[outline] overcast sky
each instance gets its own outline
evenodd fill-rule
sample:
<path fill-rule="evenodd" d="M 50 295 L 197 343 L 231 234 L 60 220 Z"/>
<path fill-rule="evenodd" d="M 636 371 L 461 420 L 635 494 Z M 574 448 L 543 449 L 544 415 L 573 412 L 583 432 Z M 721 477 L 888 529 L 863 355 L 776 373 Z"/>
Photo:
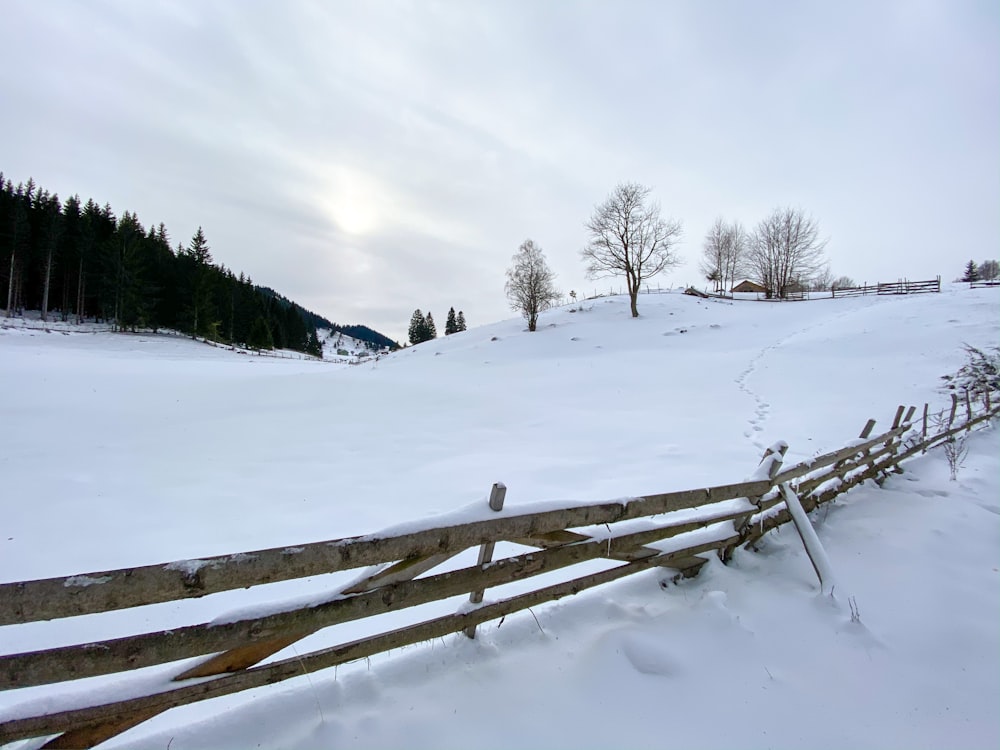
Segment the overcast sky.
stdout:
<path fill-rule="evenodd" d="M 503 294 L 504 273 L 520 243 L 529 236 L 544 249 L 562 291 L 607 291 L 610 282 L 586 281 L 579 252 L 586 240 L 584 221 L 619 181 L 648 184 L 666 216 L 683 221 L 682 266 L 660 280 L 664 286 L 703 282 L 696 270 L 704 235 L 716 215 L 753 225 L 776 206 L 800 206 L 819 222 L 833 273 L 865 281 L 957 277 L 966 260 L 1000 256 L 1000 3 L 984 2 L 718 2 L 519 0 L 437 2 L 193 0 L 187 2 L 0 0 L 0 169 L 16 183 L 29 177 L 64 198 L 74 193 L 136 213 L 145 226 L 165 222 L 175 246 L 203 227 L 215 259 L 338 323 L 365 323 L 402 342 L 413 308 L 432 311 L 441 331 L 449 306 L 464 310 L 471 327 L 511 316 Z"/>

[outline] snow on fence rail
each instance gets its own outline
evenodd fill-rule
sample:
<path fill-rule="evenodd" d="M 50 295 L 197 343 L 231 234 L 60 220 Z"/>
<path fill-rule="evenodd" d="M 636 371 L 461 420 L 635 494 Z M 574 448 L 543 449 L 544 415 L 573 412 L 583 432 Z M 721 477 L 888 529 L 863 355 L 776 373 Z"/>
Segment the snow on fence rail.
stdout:
<path fill-rule="evenodd" d="M 869 478 L 880 482 L 905 459 L 949 440 L 999 413 L 985 392 L 981 406 L 966 398 L 962 415 L 954 395 L 950 412 L 929 420 L 927 405 L 917 420 L 914 407 L 898 407 L 890 430 L 871 438 L 875 420 L 869 420 L 858 439 L 840 449 L 783 469 L 786 443 L 772 445 L 749 481 L 595 504 L 503 512 L 504 485 L 494 484 L 489 505 L 480 512 L 455 514 L 454 523 L 442 524 L 440 518 L 376 534 L 209 558 L 0 585 L 0 626 L 105 612 L 373 565 L 357 580 L 306 606 L 294 603 L 216 621 L 103 641 L 0 656 L 0 690 L 17 689 L 121 672 L 204 655 L 204 661 L 152 684 L 147 680 L 124 689 L 127 696 L 95 705 L 91 699 L 49 697 L 9 708 L 0 715 L 0 743 L 56 734 L 44 747 L 91 747 L 171 708 L 280 681 L 462 630 L 472 638 L 479 624 L 655 567 L 672 568 L 680 575 L 695 575 L 712 551 L 728 562 L 738 546 L 751 548 L 769 530 L 794 519 L 788 505 L 794 498 L 808 512 Z M 325 627 L 470 593 L 473 603 L 451 614 L 259 666 L 259 662 Z M 623 564 L 483 604 L 483 590 L 601 558 Z M 463 551 L 480 546 L 479 564 L 418 578 Z M 520 544 L 530 550 L 491 562 L 496 541 Z M 616 527 L 610 525 L 637 519 L 645 521 Z M 818 574 L 823 570 L 810 550 Z"/>

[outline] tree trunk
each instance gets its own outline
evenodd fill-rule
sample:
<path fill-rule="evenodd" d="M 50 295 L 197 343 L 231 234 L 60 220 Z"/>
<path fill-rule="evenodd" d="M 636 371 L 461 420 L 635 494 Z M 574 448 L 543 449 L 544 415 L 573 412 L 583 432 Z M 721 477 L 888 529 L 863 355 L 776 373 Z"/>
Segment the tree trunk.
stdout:
<path fill-rule="evenodd" d="M 49 297 L 51 276 L 52 258 L 52 250 L 50 246 L 46 261 L 41 314 L 41 321 L 47 322 L 48 303 Z"/>
<path fill-rule="evenodd" d="M 12 249 L 8 290 L 6 312 L 6 317 L 12 317 L 12 311 L 13 295 L 15 275 L 15 262 L 16 252 Z"/>
<path fill-rule="evenodd" d="M 84 310 L 84 305 L 83 301 L 84 297 L 84 263 L 81 256 L 79 267 L 77 295 L 77 324 L 79 325 L 83 322 Z"/>

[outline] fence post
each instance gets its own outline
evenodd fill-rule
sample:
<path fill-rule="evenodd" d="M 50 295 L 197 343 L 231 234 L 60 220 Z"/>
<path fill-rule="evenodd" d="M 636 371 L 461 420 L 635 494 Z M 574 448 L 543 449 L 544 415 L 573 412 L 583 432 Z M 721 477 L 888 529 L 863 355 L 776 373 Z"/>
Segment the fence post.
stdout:
<path fill-rule="evenodd" d="M 891 450 L 887 464 L 889 468 L 885 470 L 884 475 L 887 475 L 890 468 L 894 473 L 903 473 L 897 462 L 892 461 L 898 454 L 898 450 L 902 443 L 902 436 L 900 435 L 889 439 L 886 446 Z M 917 407 L 910 406 L 903 415 L 904 406 L 900 405 L 897 410 L 896 416 L 893 422 L 893 430 L 904 423 L 910 423 Z"/>
<path fill-rule="evenodd" d="M 952 427 L 955 417 L 958 404 L 958 396 L 953 392 L 951 395 L 952 405 L 949 417 L 948 424 L 948 430 Z"/>
<path fill-rule="evenodd" d="M 491 510 L 499 512 L 503 507 L 507 487 L 502 483 L 498 482 L 493 484 L 489 499 L 489 506 Z M 485 542 L 481 546 L 477 563 L 480 568 L 491 561 L 495 546 L 495 542 Z M 478 590 L 470 593 L 470 604 L 478 604 L 483 601 L 484 590 Z M 475 639 L 476 625 L 470 625 L 463 632 L 469 639 Z"/>
<path fill-rule="evenodd" d="M 928 412 L 929 406 L 926 401 L 923 409 L 922 424 L 922 435 L 921 439 L 925 446 L 922 452 L 926 453 L 927 432 L 928 424 Z"/>
<path fill-rule="evenodd" d="M 784 482 L 780 487 L 789 514 L 803 544 L 806 553 L 819 579 L 822 595 L 832 594 L 835 586 L 835 580 L 830 562 L 822 545 L 798 497 L 790 487 L 788 482 Z"/>
<path fill-rule="evenodd" d="M 767 448 L 763 455 L 753 478 L 758 479 L 763 479 L 765 475 L 769 480 L 773 480 L 780 470 L 786 452 L 788 448 L 788 444 L 782 440 Z M 738 517 L 733 520 L 734 528 L 740 538 L 736 543 L 719 550 L 719 557 L 724 563 L 728 563 L 732 558 L 733 553 L 736 547 L 744 543 L 746 539 L 749 523 L 753 512 Z M 763 495 L 754 497 L 746 498 L 759 509 Z"/>
<path fill-rule="evenodd" d="M 972 411 L 970 396 L 970 392 L 968 388 L 966 388 L 965 393 L 965 398 L 967 414 L 967 431 L 971 431 Z"/>

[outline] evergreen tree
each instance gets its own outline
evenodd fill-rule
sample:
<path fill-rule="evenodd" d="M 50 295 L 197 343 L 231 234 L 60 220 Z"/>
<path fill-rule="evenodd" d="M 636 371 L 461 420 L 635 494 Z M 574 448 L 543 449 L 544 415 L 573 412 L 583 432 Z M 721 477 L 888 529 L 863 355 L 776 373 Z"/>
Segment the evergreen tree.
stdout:
<path fill-rule="evenodd" d="M 978 268 L 976 264 L 972 259 L 967 264 L 965 270 L 965 274 L 961 280 L 964 282 L 971 282 L 978 281 L 980 277 Z"/>
<path fill-rule="evenodd" d="M 109 204 L 102 207 L 91 198 L 85 204 L 75 195 L 61 205 L 56 195 L 30 181 L 17 185 L 0 172 L 0 309 L 0 315 L 14 315 L 25 309 L 38 310 L 44 319 L 59 311 L 63 320 L 92 318 L 126 328 L 163 326 L 215 339 L 269 346 L 278 341 L 279 346 L 300 350 L 315 349 L 319 341 L 315 328 L 321 323 L 333 329 L 334 325 L 240 274 L 238 280 L 230 270 L 214 264 L 203 230 L 199 228 L 187 249 L 178 242 L 176 254 L 163 224 L 145 229 L 133 213 L 125 211 L 119 221 Z M 395 342 L 364 326 L 337 326 L 337 330 L 380 346 L 396 348 Z"/>
<path fill-rule="evenodd" d="M 322 358 L 323 354 L 322 345 L 315 330 L 313 330 L 308 337 L 308 342 L 306 348 L 307 353 L 317 357 Z"/>
<path fill-rule="evenodd" d="M 251 327 L 247 341 L 248 346 L 255 349 L 273 349 L 273 338 L 263 315 L 258 315 Z"/>
<path fill-rule="evenodd" d="M 458 331 L 457 327 L 456 318 L 454 307 L 451 307 L 448 312 L 446 321 L 445 334 L 447 336 Z"/>
<path fill-rule="evenodd" d="M 417 344 L 427 340 L 426 331 L 426 325 L 425 318 L 419 308 L 414 311 L 411 319 L 408 331 L 408 337 L 410 344 Z"/>
<path fill-rule="evenodd" d="M 465 317 L 463 311 L 459 311 L 457 315 L 456 322 L 456 332 L 462 332 L 467 330 L 466 322 Z"/>
<path fill-rule="evenodd" d="M 429 311 L 425 318 L 425 334 L 426 338 L 423 340 L 432 340 L 437 337 L 436 327 L 431 313 Z"/>
<path fill-rule="evenodd" d="M 183 266 L 183 282 L 187 290 L 188 312 L 188 329 L 193 336 L 201 335 L 210 338 L 218 338 L 217 325 L 213 303 L 212 284 L 213 269 L 210 250 L 201 227 L 199 226 L 188 248 L 184 250 L 182 256 L 185 262 Z"/>
<path fill-rule="evenodd" d="M 64 228 L 63 221 L 62 207 L 57 196 L 53 195 L 46 203 L 43 209 L 44 213 L 43 231 L 44 243 L 44 277 L 41 307 L 41 320 L 48 321 L 48 315 L 53 263 L 58 261 L 58 254 L 61 244 L 61 236 Z"/>

